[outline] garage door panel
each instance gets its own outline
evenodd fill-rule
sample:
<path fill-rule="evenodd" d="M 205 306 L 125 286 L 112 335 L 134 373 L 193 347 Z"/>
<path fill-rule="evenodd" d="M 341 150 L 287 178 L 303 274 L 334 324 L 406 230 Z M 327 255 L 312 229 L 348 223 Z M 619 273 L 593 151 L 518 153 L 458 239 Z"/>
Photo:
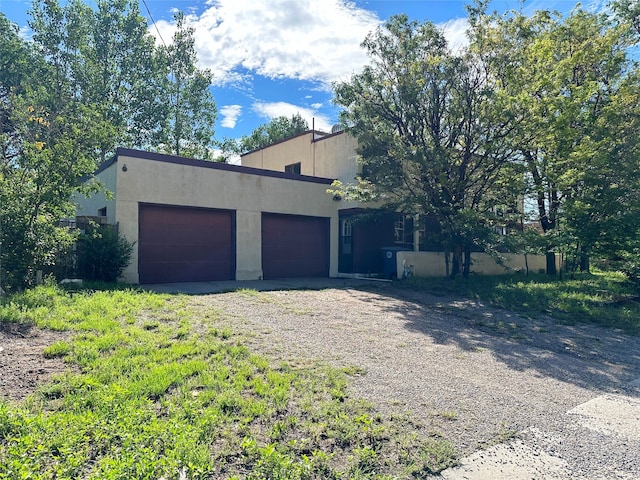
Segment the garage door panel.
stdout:
<path fill-rule="evenodd" d="M 313 277 L 324 277 L 329 275 L 329 218 L 271 214 L 263 213 L 262 220 L 262 246 L 263 272 L 264 278 Z"/>
<path fill-rule="evenodd" d="M 153 283 L 222 280 L 233 279 L 235 275 L 234 222 L 234 212 L 225 210 L 204 209 L 158 205 L 139 205 L 139 269 L 140 283 Z"/>

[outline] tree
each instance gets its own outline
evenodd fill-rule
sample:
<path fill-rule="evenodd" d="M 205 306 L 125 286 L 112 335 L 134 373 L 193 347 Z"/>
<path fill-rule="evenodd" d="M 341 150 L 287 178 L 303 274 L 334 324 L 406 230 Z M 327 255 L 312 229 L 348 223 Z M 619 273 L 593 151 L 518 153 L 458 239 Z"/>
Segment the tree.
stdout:
<path fill-rule="evenodd" d="M 72 0 L 63 7 L 55 0 L 35 0 L 30 25 L 34 32 L 33 39 L 36 46 L 55 68 L 57 76 L 72 85 L 76 96 L 86 105 L 90 105 L 99 114 L 105 128 L 99 142 L 101 162 L 109 157 L 117 147 L 141 148 L 206 159 L 211 159 L 216 109 L 210 89 L 211 72 L 198 69 L 192 28 L 187 27 L 184 15 L 180 12 L 175 14 L 176 28 L 171 45 L 156 47 L 154 39 L 149 33 L 146 19 L 140 15 L 138 3 L 132 0 L 99 0 L 95 10 L 78 0 Z"/>
<path fill-rule="evenodd" d="M 259 149 L 309 130 L 309 126 L 306 120 L 298 113 L 290 117 L 283 116 L 275 117 L 269 122 L 258 127 L 248 136 L 243 136 L 238 145 L 238 153 L 243 153 Z"/>
<path fill-rule="evenodd" d="M 60 220 L 74 216 L 73 195 L 95 191 L 98 184 L 83 181 L 119 146 L 155 149 L 160 143 L 172 153 L 210 158 L 215 106 L 209 90 L 210 74 L 195 68 L 193 30 L 186 28 L 180 14 L 174 44 L 167 48 L 157 48 L 135 0 L 98 0 L 95 10 L 77 0 L 60 5 L 57 0 L 35 0 L 31 12 L 32 42 L 26 42 L 19 37 L 17 28 L 0 15 L 0 226 L 0 279 L 7 279 L 13 289 L 33 283 L 36 271 L 47 267 L 73 236 L 69 230 L 59 227 Z"/>
<path fill-rule="evenodd" d="M 471 247 L 489 242 L 495 206 L 516 204 L 505 181 L 499 193 L 501 171 L 513 154 L 505 140 L 520 119 L 511 115 L 494 93 L 493 79 L 480 58 L 469 53 L 454 55 L 449 51 L 443 34 L 431 23 L 409 22 L 407 16 L 399 15 L 392 18 L 363 42 L 371 63 L 348 81 L 335 85 L 335 102 L 344 107 L 341 120 L 358 140 L 358 151 L 363 167 L 363 174 L 356 192 L 359 199 L 382 201 L 387 208 L 409 214 L 433 214 L 440 224 L 445 244 L 452 253 L 451 276 L 469 273 Z"/>
<path fill-rule="evenodd" d="M 603 247 L 604 231 L 612 226 L 629 205 L 617 207 L 623 198 L 631 199 L 633 195 L 621 194 L 623 183 L 630 186 L 633 182 L 621 182 L 621 177 L 637 178 L 637 156 L 630 155 L 637 138 L 637 132 L 629 119 L 637 119 L 637 101 L 632 100 L 638 84 L 628 85 L 635 67 L 628 62 L 627 51 L 631 41 L 628 24 L 616 24 L 605 15 L 575 10 L 565 19 L 548 11 L 540 11 L 530 18 L 514 11 L 509 15 L 485 15 L 481 8 L 474 11 L 471 20 L 472 47 L 499 76 L 499 95 L 511 111 L 519 112 L 523 119 L 511 135 L 513 147 L 518 153 L 517 160 L 525 166 L 530 192 L 536 205 L 540 224 L 548 239 L 547 272 L 555 274 L 554 251 L 572 237 L 583 258 L 582 266 L 587 269 L 586 256 L 598 244 Z"/>
<path fill-rule="evenodd" d="M 166 97 L 167 113 L 160 138 L 163 151 L 171 154 L 206 159 L 213 159 L 214 129 L 216 114 L 215 102 L 209 88 L 211 84 L 212 75 L 210 71 L 196 68 L 197 58 L 195 48 L 194 29 L 187 26 L 183 12 L 177 12 L 174 17 L 176 28 L 172 44 L 162 50 L 168 70 L 166 85 Z"/>
<path fill-rule="evenodd" d="M 19 38 L 16 27 L 0 16 L 1 39 L 0 44 L 0 58 L 10 59 L 0 75 L 0 91 L 2 95 L 2 125 L 0 169 L 0 229 L 2 277 L 4 285 L 14 289 L 33 283 L 38 269 L 42 269 L 53 262 L 56 252 L 72 239 L 67 230 L 58 226 L 58 221 L 73 214 L 72 196 L 79 191 L 87 191 L 95 186 L 82 184 L 81 180 L 96 168 L 96 138 L 100 136 L 101 123 L 95 112 L 78 101 L 71 86 L 59 72 L 55 63 L 48 63 L 46 58 Z"/>
<path fill-rule="evenodd" d="M 621 18 L 623 22 L 629 22 L 637 34 L 640 35 L 640 3 L 636 0 L 614 0 L 610 3 L 613 9 Z"/>
<path fill-rule="evenodd" d="M 99 0 L 95 10 L 78 0 L 74 0 L 62 6 L 55 0 L 36 0 L 31 11 L 32 18 L 29 23 L 34 32 L 33 40 L 36 47 L 54 67 L 60 83 L 70 84 L 75 96 L 85 105 L 90 105 L 98 113 L 103 125 L 103 134 L 98 143 L 101 162 L 106 160 L 118 146 L 134 148 L 152 148 L 166 114 L 160 94 L 164 91 L 166 72 L 155 49 L 153 37 L 148 33 L 146 19 L 140 15 L 138 3 L 130 0 Z"/>

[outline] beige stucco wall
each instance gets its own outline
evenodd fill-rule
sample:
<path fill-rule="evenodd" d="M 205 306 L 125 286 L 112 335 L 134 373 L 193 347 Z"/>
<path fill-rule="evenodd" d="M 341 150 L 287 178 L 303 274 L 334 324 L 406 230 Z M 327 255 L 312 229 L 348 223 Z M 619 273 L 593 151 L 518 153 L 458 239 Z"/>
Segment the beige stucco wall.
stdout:
<path fill-rule="evenodd" d="M 397 272 L 398 278 L 402 278 L 405 263 L 413 266 L 414 275 L 426 277 L 433 276 L 446 276 L 445 254 L 441 252 L 406 252 L 402 251 L 397 253 Z M 472 253 L 472 259 L 471 272 L 484 275 L 497 275 L 513 273 L 519 271 L 526 272 L 525 256 L 517 254 L 502 254 L 504 261 L 504 265 L 500 265 L 487 253 Z M 546 258 L 542 255 L 527 255 L 526 261 L 530 272 L 535 273 L 546 270 Z M 556 259 L 557 268 L 561 269 L 560 258 L 558 255 Z"/>
<path fill-rule="evenodd" d="M 313 133 L 308 132 L 287 140 L 253 152 L 246 154 L 241 157 L 241 165 L 246 166 L 283 172 L 286 165 L 301 162 L 301 174 L 313 176 L 313 166 L 311 161 L 311 148 Z"/>
<path fill-rule="evenodd" d="M 148 203 L 236 210 L 236 280 L 262 279 L 261 238 L 261 212 L 303 215 L 330 218 L 330 276 L 336 276 L 338 264 L 338 207 L 341 202 L 335 202 L 326 192 L 326 184 L 272 177 L 247 173 L 173 163 L 129 156 L 120 156 L 116 164 L 111 167 L 117 176 L 117 189 L 115 211 L 120 233 L 132 242 L 138 242 L 138 203 Z M 132 283 L 138 283 L 138 252 L 135 246 L 131 262 L 123 274 L 123 280 Z M 81 201 L 81 209 L 87 209 L 92 204 Z"/>
<path fill-rule="evenodd" d="M 312 153 L 315 175 L 327 178 L 337 179 L 345 184 L 350 183 L 354 183 L 358 172 L 358 166 L 356 150 L 357 146 L 357 140 L 352 136 L 345 133 L 341 133 L 316 140 L 312 145 Z"/>
<path fill-rule="evenodd" d="M 252 167 L 284 172 L 285 166 L 301 162 L 301 175 L 306 175 L 340 180 L 344 183 L 354 183 L 358 168 L 356 151 L 357 141 L 353 136 L 343 132 L 320 137 L 312 132 L 308 132 L 257 151 L 241 156 L 242 165 Z"/>
<path fill-rule="evenodd" d="M 94 194 L 89 198 L 80 197 L 77 201 L 78 207 L 76 211 L 76 216 L 84 216 L 93 217 L 99 215 L 99 210 L 105 207 L 107 208 L 107 220 L 110 225 L 116 223 L 116 202 L 113 196 L 117 186 L 117 172 L 116 165 L 114 164 L 97 174 L 95 178 L 105 186 L 103 190 Z M 111 198 L 107 198 L 105 191 L 111 193 Z"/>

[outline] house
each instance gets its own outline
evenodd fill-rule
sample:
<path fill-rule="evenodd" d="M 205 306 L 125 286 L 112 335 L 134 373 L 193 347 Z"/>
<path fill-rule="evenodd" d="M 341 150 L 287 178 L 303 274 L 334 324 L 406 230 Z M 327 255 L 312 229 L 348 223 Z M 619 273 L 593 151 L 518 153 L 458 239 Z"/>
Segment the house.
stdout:
<path fill-rule="evenodd" d="M 99 218 L 110 224 L 117 224 L 122 235 L 135 245 L 131 262 L 123 274 L 123 280 L 130 283 L 151 283 L 334 276 L 344 273 L 378 274 L 382 268 L 382 245 L 394 242 L 393 219 L 378 219 L 365 225 L 350 222 L 351 217 L 363 210 L 358 205 L 330 195 L 326 191 L 335 178 L 351 183 L 357 174 L 355 139 L 344 132 L 327 133 L 309 131 L 287 140 L 242 156 L 242 165 L 224 164 L 122 148 L 96 171 L 95 176 L 111 194 L 97 194 L 90 198 L 77 198 L 77 217 Z"/>
<path fill-rule="evenodd" d="M 114 157 L 99 167 L 95 175 L 111 194 L 77 199 L 77 217 L 99 218 L 118 227 L 120 234 L 135 244 L 130 264 L 123 273 L 123 280 L 130 283 L 160 283 L 197 281 L 240 280 L 351 275 L 402 275 L 402 264 L 410 261 L 417 274 L 441 274 L 445 264 L 441 253 L 425 253 L 439 250 L 438 245 L 428 244 L 425 230 L 432 231 L 439 227 L 421 221 L 421 228 L 414 228 L 414 218 L 398 214 L 371 215 L 363 205 L 326 193 L 333 179 L 352 184 L 358 173 L 355 138 L 340 130 L 330 133 L 307 131 L 291 138 L 243 155 L 240 165 L 223 164 L 130 149 L 118 149 Z"/>

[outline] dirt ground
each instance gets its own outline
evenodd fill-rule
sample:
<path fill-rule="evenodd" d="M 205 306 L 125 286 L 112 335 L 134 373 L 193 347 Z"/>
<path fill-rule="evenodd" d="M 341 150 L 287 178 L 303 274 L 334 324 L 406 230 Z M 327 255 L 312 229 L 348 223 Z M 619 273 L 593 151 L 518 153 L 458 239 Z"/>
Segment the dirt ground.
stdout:
<path fill-rule="evenodd" d="M 41 330 L 29 326 L 10 324 L 0 324 L 0 395 L 12 401 L 20 401 L 35 390 L 37 386 L 47 382 L 53 375 L 65 372 L 71 368 L 58 358 L 46 359 L 42 352 L 46 347 L 60 340 L 68 338 L 68 333 Z"/>

